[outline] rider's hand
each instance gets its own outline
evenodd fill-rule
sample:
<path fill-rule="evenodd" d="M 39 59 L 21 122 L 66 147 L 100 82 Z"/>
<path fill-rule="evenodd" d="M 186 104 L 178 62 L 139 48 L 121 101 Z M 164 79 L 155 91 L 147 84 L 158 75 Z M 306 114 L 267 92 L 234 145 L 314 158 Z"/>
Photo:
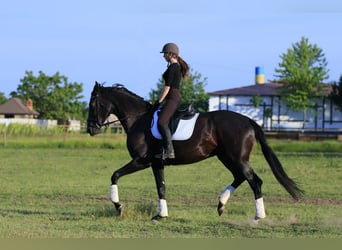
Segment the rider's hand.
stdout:
<path fill-rule="evenodd" d="M 160 105 L 159 100 L 157 100 L 153 105 L 153 109 L 154 111 L 158 109 Z"/>

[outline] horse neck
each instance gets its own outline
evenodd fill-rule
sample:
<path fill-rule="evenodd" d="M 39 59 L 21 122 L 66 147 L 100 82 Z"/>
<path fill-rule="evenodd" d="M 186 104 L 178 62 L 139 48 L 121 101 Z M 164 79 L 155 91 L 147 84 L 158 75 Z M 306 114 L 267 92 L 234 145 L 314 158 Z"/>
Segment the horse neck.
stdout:
<path fill-rule="evenodd" d="M 147 102 L 143 100 L 143 99 L 136 96 L 131 96 L 126 93 L 123 92 L 123 93 L 116 94 L 118 93 L 113 93 L 114 98 L 113 99 L 112 103 L 113 107 L 112 112 L 113 110 L 113 114 L 117 116 L 126 132 L 133 126 L 135 122 L 147 112 Z"/>

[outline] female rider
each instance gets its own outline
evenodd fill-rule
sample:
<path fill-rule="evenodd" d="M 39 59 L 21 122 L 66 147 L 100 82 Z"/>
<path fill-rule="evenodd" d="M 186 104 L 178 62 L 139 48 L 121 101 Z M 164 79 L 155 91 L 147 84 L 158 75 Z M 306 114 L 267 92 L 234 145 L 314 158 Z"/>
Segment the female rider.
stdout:
<path fill-rule="evenodd" d="M 189 67 L 187 63 L 179 56 L 179 50 L 178 46 L 174 43 L 166 43 L 163 47 L 161 52 L 164 58 L 167 62 L 168 66 L 166 70 L 162 75 L 164 82 L 164 86 L 160 95 L 158 99 L 155 104 L 155 107 L 159 107 L 159 105 L 165 100 L 165 104 L 159 115 L 158 128 L 162 137 L 163 146 L 162 151 L 161 157 L 164 159 L 168 158 L 170 159 L 175 158 L 174 148 L 173 147 L 171 133 L 169 127 L 169 123 L 170 119 L 180 105 L 181 101 L 180 88 L 181 78 L 188 78 L 189 72 Z"/>

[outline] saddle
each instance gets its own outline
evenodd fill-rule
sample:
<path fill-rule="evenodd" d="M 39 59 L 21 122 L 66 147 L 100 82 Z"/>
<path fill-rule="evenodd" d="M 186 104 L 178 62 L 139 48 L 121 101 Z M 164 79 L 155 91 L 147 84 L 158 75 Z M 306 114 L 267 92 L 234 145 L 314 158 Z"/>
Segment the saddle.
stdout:
<path fill-rule="evenodd" d="M 177 110 L 173 116 L 171 118 L 169 123 L 169 127 L 172 135 L 173 134 L 174 134 L 177 128 L 180 121 L 181 120 L 189 120 L 193 118 L 195 116 L 196 112 L 193 106 L 193 104 L 191 104 L 186 107 L 186 108 L 181 110 Z M 158 111 L 158 116 L 159 114 L 159 113 L 162 109 L 161 107 L 160 111 Z"/>
<path fill-rule="evenodd" d="M 199 112 L 196 113 L 192 105 L 190 105 L 185 109 L 176 111 L 170 121 L 169 126 L 172 136 L 172 140 L 181 141 L 189 139 L 192 135 L 198 116 L 199 118 Z M 158 127 L 158 121 L 159 117 L 160 109 L 154 112 L 153 117 L 151 123 L 151 132 L 153 136 L 157 139 L 162 139 Z"/>

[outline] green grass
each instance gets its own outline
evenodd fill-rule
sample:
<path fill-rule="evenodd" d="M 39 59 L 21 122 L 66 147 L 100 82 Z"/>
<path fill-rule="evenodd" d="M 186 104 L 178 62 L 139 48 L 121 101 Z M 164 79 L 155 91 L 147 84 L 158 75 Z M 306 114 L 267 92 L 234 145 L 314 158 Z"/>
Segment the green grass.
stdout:
<path fill-rule="evenodd" d="M 286 140 L 277 140 L 271 139 L 273 140 L 269 140 L 269 142 L 272 146 L 273 150 L 276 152 L 290 152 L 295 153 L 293 152 L 303 153 L 308 152 L 312 153 L 313 152 L 322 153 L 326 152 L 331 153 L 342 153 L 342 144 L 341 142 L 336 140 L 314 141 L 308 141 Z"/>
<path fill-rule="evenodd" d="M 87 134 L 78 134 L 60 133 L 57 135 L 38 135 L 32 136 L 10 135 L 5 137 L 3 136 L 0 144 L 0 148 L 20 148 L 18 149 L 27 148 L 70 148 L 68 149 L 77 148 L 103 148 L 112 149 L 119 148 L 124 149 L 126 144 L 125 143 L 125 138 L 126 138 L 124 134 L 99 134 L 98 136 L 92 137 Z"/>
<path fill-rule="evenodd" d="M 276 151 L 288 174 L 299 182 L 306 194 L 301 202 L 294 202 L 275 179 L 257 147 L 251 158 L 252 167 L 264 181 L 263 190 L 267 217 L 256 225 L 251 221 L 254 216 L 254 201 L 252 192 L 246 182 L 236 191 L 227 205 L 227 211 L 220 217 L 216 213 L 217 196 L 232 180 L 232 176 L 216 158 L 185 166 L 171 166 L 166 168 L 167 199 L 169 208 L 169 218 L 159 223 L 151 223 L 150 218 L 157 213 L 157 195 L 152 171 L 147 169 L 122 178 L 119 182 L 120 201 L 126 206 L 123 215 L 118 217 L 108 199 L 109 194 L 110 178 L 114 170 L 122 166 L 130 160 L 121 134 L 110 138 L 101 135 L 97 137 L 79 136 L 65 138 L 9 138 L 7 145 L 0 149 L 0 238 L 342 238 L 342 195 L 341 191 L 342 175 L 342 155 L 335 153 L 293 153 Z M 270 141 L 273 148 L 286 143 L 282 141 Z M 291 146 L 296 147 L 296 142 L 291 142 Z M 321 142 L 331 144 L 336 144 L 331 142 Z"/>

